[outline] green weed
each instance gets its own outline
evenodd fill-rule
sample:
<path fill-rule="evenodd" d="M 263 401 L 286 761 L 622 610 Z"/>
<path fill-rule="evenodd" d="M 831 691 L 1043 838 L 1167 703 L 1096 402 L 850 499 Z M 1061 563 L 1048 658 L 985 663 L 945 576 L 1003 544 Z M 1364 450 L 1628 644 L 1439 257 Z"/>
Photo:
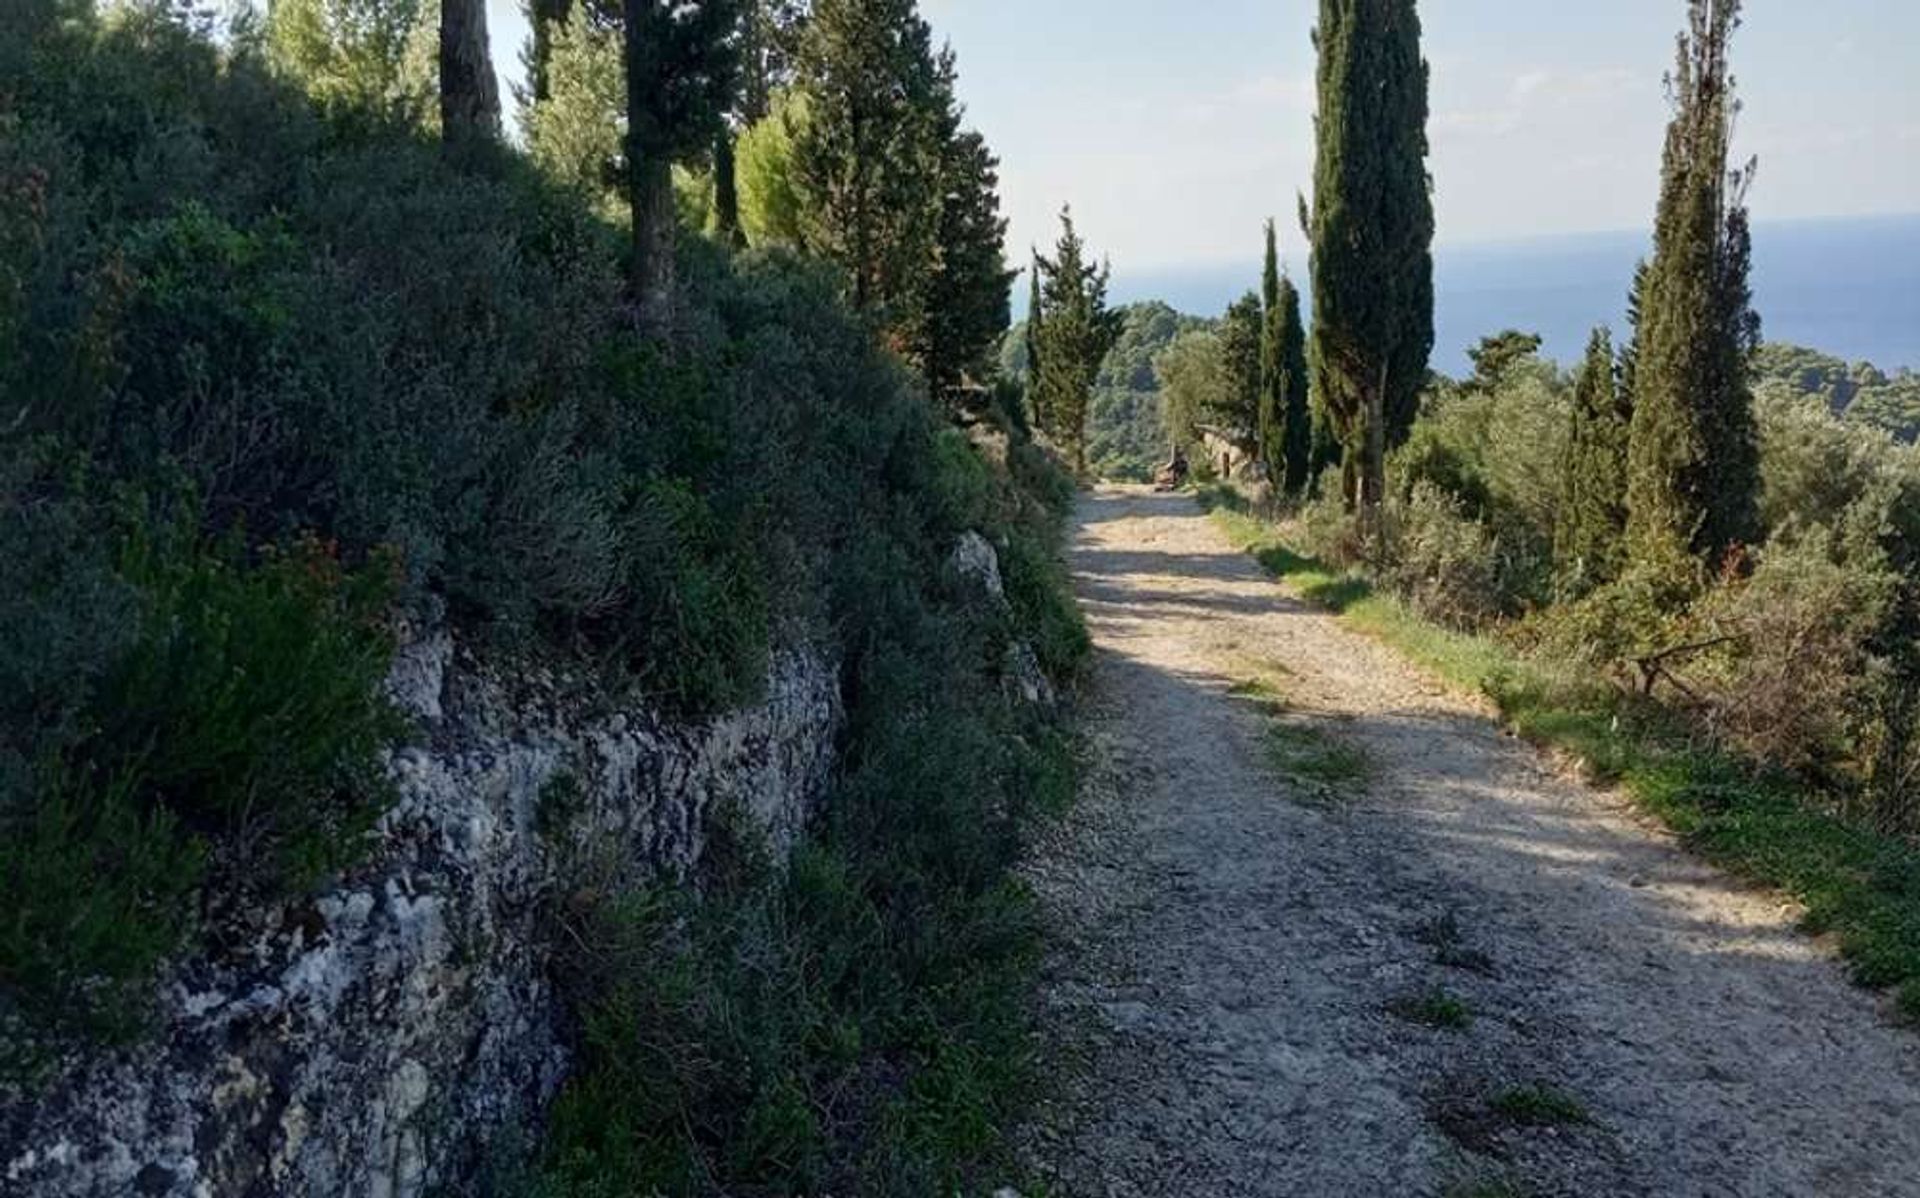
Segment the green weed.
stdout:
<path fill-rule="evenodd" d="M 1269 763 L 1282 777 L 1324 796 L 1344 793 L 1364 784 L 1372 773 L 1371 761 L 1362 749 L 1317 729 L 1294 723 L 1276 722 L 1265 731 L 1264 746 Z"/>
<path fill-rule="evenodd" d="M 1549 1086 L 1521 1086 L 1502 1091 L 1489 1100 L 1489 1109 L 1514 1124 L 1524 1126 L 1558 1126 L 1581 1125 L 1592 1122 L 1584 1105 L 1572 1096 Z"/>
<path fill-rule="evenodd" d="M 1471 1009 L 1463 1000 L 1437 987 L 1430 990 L 1402 997 L 1389 1004 L 1389 1010 L 1400 1018 L 1432 1028 L 1454 1031 L 1463 1031 L 1471 1027 L 1473 1020 Z"/>
<path fill-rule="evenodd" d="M 1243 679 L 1231 685 L 1227 691 L 1230 697 L 1246 701 L 1267 714 L 1277 716 L 1285 713 L 1289 706 L 1285 693 L 1281 688 L 1263 679 Z"/>

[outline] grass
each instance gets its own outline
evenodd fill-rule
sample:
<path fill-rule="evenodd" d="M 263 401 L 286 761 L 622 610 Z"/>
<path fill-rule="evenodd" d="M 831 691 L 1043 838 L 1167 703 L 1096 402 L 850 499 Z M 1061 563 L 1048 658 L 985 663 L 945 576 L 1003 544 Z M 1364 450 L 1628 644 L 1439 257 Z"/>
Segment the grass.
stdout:
<path fill-rule="evenodd" d="M 1388 1005 L 1390 1012 L 1410 1022 L 1441 1030 L 1464 1031 L 1471 1027 L 1473 1020 L 1472 1010 L 1463 1000 L 1436 987 L 1427 991 L 1403 997 Z"/>
<path fill-rule="evenodd" d="M 1579 1100 L 1550 1086 L 1522 1086 L 1504 1090 L 1489 1100 L 1489 1109 L 1515 1125 L 1536 1127 L 1585 1125 L 1592 1121 L 1589 1112 Z"/>
<path fill-rule="evenodd" d="M 1282 531 L 1236 508 L 1223 496 L 1202 495 L 1220 529 L 1297 594 L 1340 615 L 1346 624 L 1385 643 L 1456 688 L 1491 697 L 1511 731 L 1534 743 L 1570 754 L 1598 781 L 1618 784 L 1636 803 L 1665 822 L 1691 850 L 1734 874 L 1784 891 L 1806 907 L 1804 925 L 1811 934 L 1832 933 L 1858 984 L 1895 990 L 1898 1010 L 1911 1022 L 1920 1022 L 1920 848 L 1835 816 L 1822 796 L 1802 783 L 1702 746 L 1667 712 L 1634 705 L 1609 688 L 1573 683 L 1493 638 L 1441 629 L 1355 573 L 1335 571 L 1286 544 Z"/>
<path fill-rule="evenodd" d="M 1446 1198 L 1527 1198 L 1530 1192 L 1519 1183 L 1502 1178 L 1461 1181 L 1450 1186 L 1444 1191 Z"/>
<path fill-rule="evenodd" d="M 1360 748 L 1301 724 L 1275 722 L 1266 730 L 1265 749 L 1271 766 L 1288 780 L 1324 795 L 1335 795 L 1364 784 L 1372 772 L 1371 762 Z"/>
<path fill-rule="evenodd" d="M 1228 696 L 1249 702 L 1269 714 L 1278 715 L 1285 712 L 1289 705 L 1284 693 L 1280 688 L 1263 679 L 1246 679 L 1234 683 L 1229 689 Z"/>

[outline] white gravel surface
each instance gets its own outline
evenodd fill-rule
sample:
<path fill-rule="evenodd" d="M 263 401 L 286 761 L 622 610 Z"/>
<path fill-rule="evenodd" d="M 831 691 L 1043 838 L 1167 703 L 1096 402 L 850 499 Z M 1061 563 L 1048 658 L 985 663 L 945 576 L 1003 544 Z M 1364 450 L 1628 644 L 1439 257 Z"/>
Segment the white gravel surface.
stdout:
<path fill-rule="evenodd" d="M 1028 866 L 1054 926 L 1044 997 L 1060 1085 L 1022 1141 L 1056 1198 L 1321 1195 L 1920 1196 L 1920 1036 L 1890 1026 L 1876 997 L 1855 989 L 1778 895 L 1741 886 L 1686 855 L 1613 796 L 1557 774 L 1545 758 L 1502 734 L 1479 701 L 1447 691 L 1392 652 L 1289 596 L 1228 543 L 1189 498 L 1107 487 L 1083 498 L 1071 563 L 1098 648 L 1088 718 L 1092 760 L 1083 800 Z M 1276 769 L 1264 744 L 1275 719 L 1361 750 L 1373 767 L 1368 781 L 1335 795 Z M 1515 1087 L 1546 1087 L 1578 1099 L 1586 1124 L 1527 1127 L 1494 1111 L 1492 1100 Z M 1404 1000 L 1439 990 L 1467 1006 L 1471 1026 L 1436 1029 L 1393 1012 Z M 1278 692 L 1283 712 L 1228 693 L 1254 679 Z"/>

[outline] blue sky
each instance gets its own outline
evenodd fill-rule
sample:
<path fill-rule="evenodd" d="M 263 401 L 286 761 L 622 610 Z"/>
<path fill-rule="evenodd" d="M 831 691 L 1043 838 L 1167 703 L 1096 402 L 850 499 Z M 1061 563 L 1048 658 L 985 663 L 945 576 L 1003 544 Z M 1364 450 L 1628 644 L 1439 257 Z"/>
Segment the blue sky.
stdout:
<path fill-rule="evenodd" d="M 956 53 L 968 113 L 1003 159 L 1003 190 L 1016 253 L 1053 235 L 1054 215 L 1065 201 L 1096 248 L 1137 269 L 1247 260 L 1267 214 L 1281 217 L 1283 240 L 1296 243 L 1293 196 L 1309 179 L 1312 150 L 1312 0 L 923 0 L 923 11 Z M 1685 10 L 1681 0 L 1427 0 L 1421 6 L 1433 76 L 1432 166 L 1442 243 L 1641 227 L 1651 219 L 1665 106 L 1661 84 Z M 1736 149 L 1762 159 L 1752 204 L 1760 220 L 1920 211 L 1920 77 L 1912 58 L 1920 42 L 1920 3 L 1904 0 L 1749 0 L 1734 59 L 1746 107 Z M 496 58 L 513 73 L 526 27 L 515 0 L 491 0 Z"/>

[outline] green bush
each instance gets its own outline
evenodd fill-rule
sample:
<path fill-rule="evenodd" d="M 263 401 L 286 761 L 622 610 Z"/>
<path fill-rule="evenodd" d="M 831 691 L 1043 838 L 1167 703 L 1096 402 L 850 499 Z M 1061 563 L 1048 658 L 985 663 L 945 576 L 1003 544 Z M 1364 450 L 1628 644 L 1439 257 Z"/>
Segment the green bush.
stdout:
<path fill-rule="evenodd" d="M 1065 805 L 1075 785 L 1070 743 L 1048 715 L 1008 707 L 997 680 L 1008 637 L 1031 638 L 1065 677 L 1087 652 L 1057 556 L 1064 514 L 1049 480 L 1039 496 L 996 469 L 964 437 L 948 434 L 895 446 L 897 477 L 913 480 L 925 504 L 896 505 L 839 564 L 849 707 L 841 773 L 815 837 L 780 874 L 756 852 L 720 855 L 746 864 L 719 868 L 698 900 L 663 893 L 584 912 L 568 988 L 586 1029 L 582 1067 L 554 1109 L 552 1138 L 527 1189 L 534 1195 L 740 1192 L 902 1194 L 949 1192 L 983 1180 L 981 1166 L 1012 1167 L 1001 1133 L 1032 1081 L 1024 997 L 1039 933 L 1030 897 L 1008 876 L 1028 821 Z M 1011 613 L 998 614 L 971 589 L 947 587 L 938 555 L 962 525 L 1002 542 Z"/>
<path fill-rule="evenodd" d="M 1501 550 L 1485 525 L 1467 517 L 1464 504 L 1432 483 L 1422 480 L 1415 482 L 1406 497 L 1386 506 L 1381 515 L 1381 543 L 1373 547 L 1379 578 L 1429 617 L 1453 626 L 1477 627 L 1502 614 Z"/>
<path fill-rule="evenodd" d="M 384 624 L 393 571 L 382 563 L 346 570 L 329 547 L 311 539 L 251 554 L 236 537 L 208 543 L 181 516 L 156 515 L 144 497 L 130 497 L 105 511 L 84 494 L 43 488 L 0 521 L 10 533 L 66 531 L 71 558 L 55 564 L 30 560 L 6 591 L 12 602 L 49 616 L 54 637 L 33 651 L 17 637 L 0 652 L 0 673 L 9 684 L 8 761 L 0 799 L 0 1018 L 24 1056 L 67 1034 L 120 1038 L 138 1030 L 151 972 L 196 924 L 201 886 L 212 881 L 228 902 L 280 897 L 357 858 L 388 793 L 378 756 L 403 730 L 379 691 L 392 645 Z M 82 525 L 93 540 L 71 536 Z"/>

